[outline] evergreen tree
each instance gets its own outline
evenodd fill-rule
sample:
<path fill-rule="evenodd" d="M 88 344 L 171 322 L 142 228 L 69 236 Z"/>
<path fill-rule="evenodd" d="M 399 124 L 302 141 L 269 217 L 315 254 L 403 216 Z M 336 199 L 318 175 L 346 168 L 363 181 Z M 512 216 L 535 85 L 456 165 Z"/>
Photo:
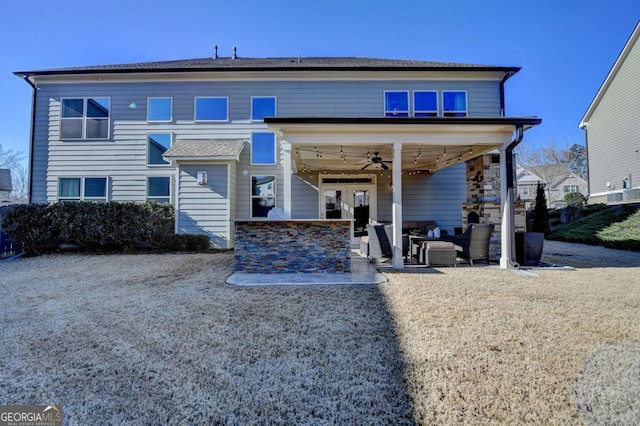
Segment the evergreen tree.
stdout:
<path fill-rule="evenodd" d="M 532 229 L 533 232 L 541 232 L 546 235 L 550 232 L 549 221 L 549 217 L 546 200 L 545 192 L 543 183 L 539 182 L 537 186 L 535 207 L 534 208 L 534 213 Z"/>

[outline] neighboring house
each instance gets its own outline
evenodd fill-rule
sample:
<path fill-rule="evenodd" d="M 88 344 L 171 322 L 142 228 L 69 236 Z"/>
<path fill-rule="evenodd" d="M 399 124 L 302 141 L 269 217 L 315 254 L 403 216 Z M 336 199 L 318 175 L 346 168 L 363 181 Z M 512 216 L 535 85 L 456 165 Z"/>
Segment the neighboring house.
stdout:
<path fill-rule="evenodd" d="M 10 194 L 12 190 L 11 170 L 7 169 L 0 169 L 0 206 L 11 204 L 10 198 Z"/>
<path fill-rule="evenodd" d="M 504 160 L 511 155 L 509 145 L 517 146 L 523 131 L 542 122 L 538 117 L 504 117 L 504 84 L 520 68 L 421 61 L 353 58 L 224 58 L 211 58 L 130 64 L 65 68 L 14 73 L 34 87 L 34 131 L 31 143 L 31 202 L 55 202 L 61 200 L 126 201 L 152 200 L 175 203 L 177 233 L 206 233 L 217 247 L 233 247 L 233 219 L 265 218 L 271 208 L 281 209 L 285 217 L 296 219 L 353 218 L 357 207 L 359 222 L 386 221 L 400 228 L 402 220 L 433 220 L 450 233 L 462 224 L 461 204 L 467 200 L 465 162 L 497 148 Z"/>
<path fill-rule="evenodd" d="M 561 208 L 567 206 L 564 198 L 565 194 L 572 192 L 579 192 L 586 196 L 588 192 L 588 186 L 585 180 L 570 171 L 566 166 L 554 165 L 547 166 L 535 166 L 529 167 L 517 166 L 517 180 L 518 196 L 520 200 L 525 202 L 527 210 L 535 204 L 538 183 L 543 183 L 545 186 L 545 194 L 548 208 Z"/>
<path fill-rule="evenodd" d="M 640 201 L 640 22 L 639 22 L 595 96 L 578 126 L 584 129 L 588 156 L 589 202 L 603 202 Z"/>

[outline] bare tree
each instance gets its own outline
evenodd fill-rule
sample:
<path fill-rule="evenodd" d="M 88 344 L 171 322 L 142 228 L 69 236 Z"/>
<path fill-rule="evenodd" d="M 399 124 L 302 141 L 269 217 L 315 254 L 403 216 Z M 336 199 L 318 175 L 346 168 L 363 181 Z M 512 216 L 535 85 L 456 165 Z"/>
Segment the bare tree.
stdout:
<path fill-rule="evenodd" d="M 10 195 L 11 202 L 20 203 L 27 202 L 28 198 L 28 174 L 23 162 L 25 158 L 24 154 L 20 151 L 15 152 L 12 150 L 3 150 L 1 143 L 0 146 L 0 168 L 10 169 L 11 173 L 13 190 Z"/>

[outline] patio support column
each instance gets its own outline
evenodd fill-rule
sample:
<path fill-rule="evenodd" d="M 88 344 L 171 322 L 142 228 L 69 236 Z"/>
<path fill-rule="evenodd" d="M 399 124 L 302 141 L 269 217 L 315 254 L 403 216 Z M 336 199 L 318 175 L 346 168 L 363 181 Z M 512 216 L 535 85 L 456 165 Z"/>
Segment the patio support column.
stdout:
<path fill-rule="evenodd" d="M 392 162 L 393 166 L 392 175 L 392 196 L 393 202 L 392 206 L 393 236 L 393 256 L 392 261 L 394 269 L 404 269 L 402 233 L 402 142 L 395 142 L 393 145 L 393 155 Z"/>
<path fill-rule="evenodd" d="M 292 207 L 291 196 L 292 164 L 291 157 L 291 144 L 283 140 L 282 139 L 281 146 L 283 157 L 283 208 L 284 214 L 286 218 L 291 218 Z"/>
<path fill-rule="evenodd" d="M 509 177 L 513 178 L 513 173 L 507 170 L 513 167 L 512 158 L 512 151 L 504 144 L 500 149 L 500 166 L 501 210 L 502 214 L 501 223 L 501 246 L 500 269 L 506 269 L 512 266 L 512 260 L 515 256 L 514 235 L 514 207 L 513 180 L 509 181 Z"/>

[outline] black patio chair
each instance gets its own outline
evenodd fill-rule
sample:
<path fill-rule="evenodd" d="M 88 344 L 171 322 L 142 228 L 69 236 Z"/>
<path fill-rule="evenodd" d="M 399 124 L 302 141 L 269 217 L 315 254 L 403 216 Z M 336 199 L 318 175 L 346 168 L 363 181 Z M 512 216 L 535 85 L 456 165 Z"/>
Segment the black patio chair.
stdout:
<path fill-rule="evenodd" d="M 452 242 L 462 248 L 461 257 L 468 260 L 473 267 L 474 261 L 483 260 L 489 265 L 489 244 L 491 235 L 494 229 L 494 224 L 471 224 L 463 234 L 458 236 L 442 236 L 442 240 Z"/>

